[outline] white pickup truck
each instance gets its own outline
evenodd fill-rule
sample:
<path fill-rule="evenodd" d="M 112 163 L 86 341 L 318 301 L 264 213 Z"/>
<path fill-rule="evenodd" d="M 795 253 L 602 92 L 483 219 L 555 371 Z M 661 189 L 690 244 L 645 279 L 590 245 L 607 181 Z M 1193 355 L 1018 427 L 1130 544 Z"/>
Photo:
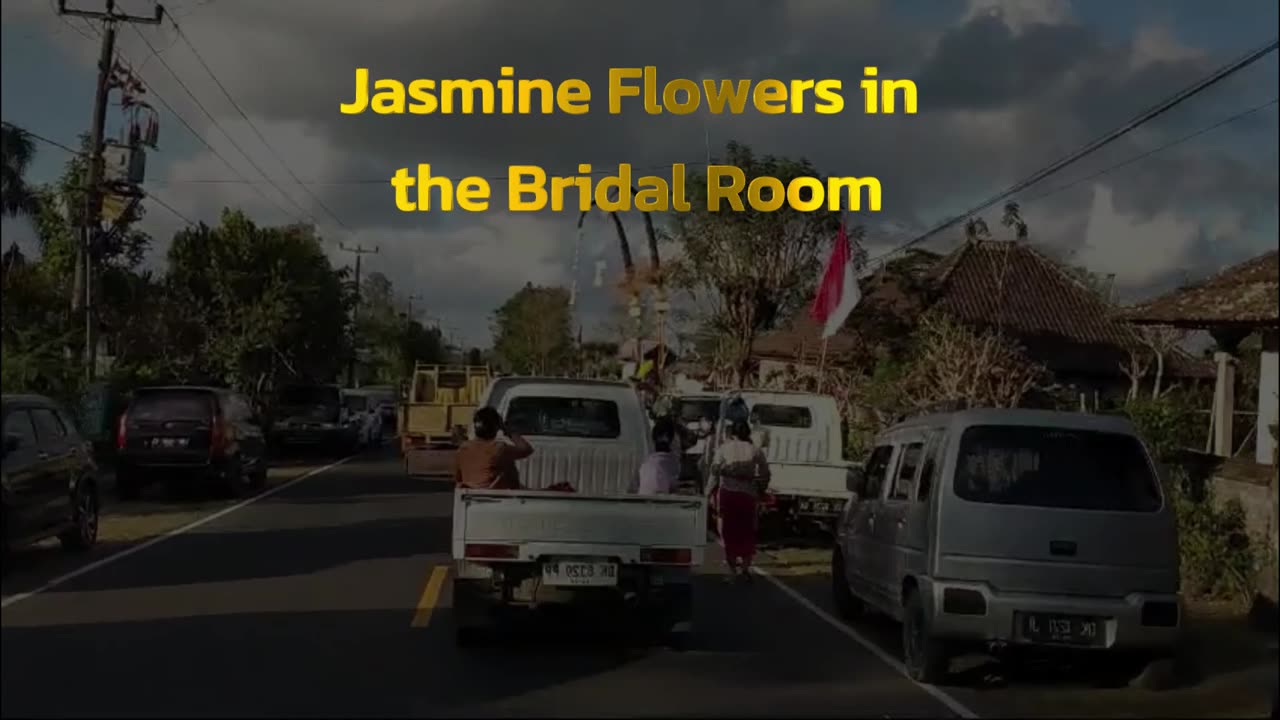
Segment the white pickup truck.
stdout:
<path fill-rule="evenodd" d="M 479 403 L 499 410 L 509 429 L 524 436 L 534 448 L 534 455 L 517 463 L 522 490 L 455 490 L 452 537 L 454 617 L 457 641 L 464 646 L 501 627 L 503 616 L 553 604 L 586 613 L 635 613 L 628 621 L 646 623 L 673 645 L 681 645 L 691 630 L 693 570 L 701 564 L 707 538 L 705 500 L 699 495 L 640 496 L 632 493 L 640 465 L 652 448 L 646 413 L 633 387 L 619 382 L 508 377 L 493 381 Z M 549 488 L 568 485 L 573 492 Z"/>
<path fill-rule="evenodd" d="M 854 464 L 843 459 L 841 419 L 833 397 L 811 393 L 776 391 L 740 391 L 729 394 L 721 403 L 717 429 L 710 440 L 703 462 L 706 479 L 704 486 L 709 494 L 714 488 L 709 473 L 716 449 L 726 436 L 734 414 L 731 408 L 739 399 L 745 405 L 756 440 L 763 442 L 772 477 L 767 495 L 763 500 L 762 521 L 792 530 L 815 525 L 825 529 L 831 529 L 851 495 L 848 489 L 848 479 Z"/>

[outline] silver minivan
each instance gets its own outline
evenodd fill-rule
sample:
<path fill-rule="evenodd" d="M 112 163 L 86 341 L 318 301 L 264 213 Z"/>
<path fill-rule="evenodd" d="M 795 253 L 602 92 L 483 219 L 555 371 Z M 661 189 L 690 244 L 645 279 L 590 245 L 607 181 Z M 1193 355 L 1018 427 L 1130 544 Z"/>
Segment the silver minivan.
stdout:
<path fill-rule="evenodd" d="M 1156 469 L 1130 421 L 1119 417 L 1035 410 L 979 409 L 918 417 L 882 432 L 863 468 L 850 476 L 851 499 L 837 525 L 832 574 L 835 603 L 843 615 L 853 618 L 869 606 L 901 621 L 904 662 L 913 679 L 932 684 L 947 675 L 951 658 L 969 651 L 1049 650 L 1100 653 L 1117 672 L 1131 678 L 1150 662 L 1173 653 L 1181 623 L 1177 529 L 1172 509 L 1166 505 Z"/>

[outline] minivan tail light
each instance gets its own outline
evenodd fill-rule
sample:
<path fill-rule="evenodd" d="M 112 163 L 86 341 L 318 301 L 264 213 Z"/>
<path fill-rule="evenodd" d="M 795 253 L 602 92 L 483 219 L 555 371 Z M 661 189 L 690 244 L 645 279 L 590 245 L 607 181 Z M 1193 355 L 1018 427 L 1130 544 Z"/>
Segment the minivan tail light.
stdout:
<path fill-rule="evenodd" d="M 213 455 L 220 454 L 224 451 L 227 442 L 226 429 L 221 416 L 213 416 L 211 425 L 210 452 Z"/>
<path fill-rule="evenodd" d="M 126 448 L 127 440 L 127 414 L 122 413 L 119 418 L 118 422 L 116 438 L 116 445 L 118 450 L 123 450 Z"/>
<path fill-rule="evenodd" d="M 688 548 L 643 548 L 640 553 L 640 562 L 648 564 L 677 565 L 692 565 L 692 550 Z"/>
<path fill-rule="evenodd" d="M 516 559 L 519 554 L 519 545 L 478 543 L 469 543 L 464 546 L 464 557 L 470 559 Z"/>

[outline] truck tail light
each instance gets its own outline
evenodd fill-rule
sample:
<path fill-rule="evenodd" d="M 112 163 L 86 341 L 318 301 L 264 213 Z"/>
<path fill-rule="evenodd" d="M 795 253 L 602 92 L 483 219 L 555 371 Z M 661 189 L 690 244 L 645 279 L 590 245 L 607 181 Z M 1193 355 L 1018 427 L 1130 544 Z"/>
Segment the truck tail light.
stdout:
<path fill-rule="evenodd" d="M 692 550 L 688 548 L 643 548 L 640 554 L 640 562 L 647 564 L 676 565 L 692 565 Z"/>
<path fill-rule="evenodd" d="M 478 544 L 465 544 L 464 555 L 466 559 L 517 559 L 519 554 L 519 545 L 476 543 Z"/>

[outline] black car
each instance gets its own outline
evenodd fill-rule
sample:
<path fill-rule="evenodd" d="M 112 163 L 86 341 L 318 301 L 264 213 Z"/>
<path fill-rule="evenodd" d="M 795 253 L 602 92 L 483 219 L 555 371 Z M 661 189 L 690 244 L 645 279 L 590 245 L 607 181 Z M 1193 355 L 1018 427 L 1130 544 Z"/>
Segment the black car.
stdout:
<path fill-rule="evenodd" d="M 0 399 L 0 413 L 3 417 L 3 454 L 0 459 L 3 492 L 0 496 L 0 522 L 3 526 L 3 550 L 56 536 L 67 550 L 88 550 L 97 540 L 100 504 L 96 479 L 97 471 L 88 445 L 79 434 L 70 416 L 50 398 L 34 395 L 2 395 Z"/>
<path fill-rule="evenodd" d="M 122 499 L 136 498 L 144 486 L 158 479 L 175 486 L 197 483 L 210 483 L 224 495 L 235 497 L 264 486 L 267 474 L 266 443 L 261 421 L 245 396 L 222 388 L 188 386 L 145 387 L 137 391 L 118 422 L 116 488 Z"/>
<path fill-rule="evenodd" d="M 349 411 L 340 388 L 334 385 L 312 384 L 296 384 L 282 387 L 276 405 L 276 418 L 272 425 L 271 438 L 273 447 L 288 448 L 309 448 L 326 450 L 345 455 L 356 450 L 360 439 L 360 430 L 357 416 Z"/>

